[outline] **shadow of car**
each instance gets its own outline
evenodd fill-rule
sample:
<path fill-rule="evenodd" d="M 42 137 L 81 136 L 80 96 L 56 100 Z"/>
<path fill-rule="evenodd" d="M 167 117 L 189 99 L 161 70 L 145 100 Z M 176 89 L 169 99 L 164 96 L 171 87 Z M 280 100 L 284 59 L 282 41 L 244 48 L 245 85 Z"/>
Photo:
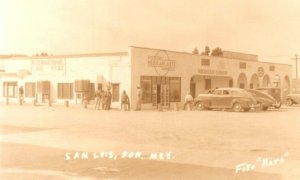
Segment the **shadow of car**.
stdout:
<path fill-rule="evenodd" d="M 276 104 L 276 100 L 270 95 L 261 91 L 252 89 L 244 89 L 249 92 L 250 92 L 257 102 L 258 106 L 259 105 L 258 109 L 261 110 L 262 110 L 266 111 L 269 107 L 277 105 Z"/>
<path fill-rule="evenodd" d="M 252 108 L 258 107 L 257 101 L 255 99 L 252 95 L 252 94 L 243 89 L 237 88 L 218 88 L 208 94 L 200 94 L 195 98 L 194 102 L 194 106 L 195 106 L 197 110 L 214 109 L 231 109 L 236 112 L 247 111 L 248 111 Z"/>
<path fill-rule="evenodd" d="M 292 106 L 294 104 L 299 104 L 300 102 L 300 94 L 288 94 L 286 98 L 286 105 L 288 106 Z"/>

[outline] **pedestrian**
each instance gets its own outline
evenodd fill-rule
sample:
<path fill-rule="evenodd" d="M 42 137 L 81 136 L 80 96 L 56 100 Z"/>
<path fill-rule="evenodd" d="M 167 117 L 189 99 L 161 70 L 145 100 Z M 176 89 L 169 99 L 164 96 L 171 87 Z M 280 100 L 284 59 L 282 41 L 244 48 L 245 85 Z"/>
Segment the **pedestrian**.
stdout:
<path fill-rule="evenodd" d="M 134 110 L 139 111 L 141 110 L 142 98 L 142 91 L 139 85 L 137 87 L 137 96 L 136 109 Z"/>
<path fill-rule="evenodd" d="M 189 91 L 188 91 L 185 97 L 185 103 L 183 109 L 184 111 L 186 108 L 186 106 L 188 106 L 190 111 L 192 109 L 193 99 L 193 98 Z"/>
<path fill-rule="evenodd" d="M 105 93 L 102 89 L 100 92 L 100 101 L 101 105 L 100 105 L 102 110 L 106 109 L 105 108 L 105 100 L 106 102 L 105 97 Z"/>
<path fill-rule="evenodd" d="M 130 110 L 130 107 L 129 98 L 125 90 L 124 90 L 121 97 L 121 110 L 126 110 L 124 111 Z"/>
<path fill-rule="evenodd" d="M 101 91 L 98 89 L 95 93 L 96 101 L 95 106 L 95 110 L 98 109 L 96 110 L 100 110 L 101 98 Z"/>
<path fill-rule="evenodd" d="M 111 105 L 112 95 L 109 88 L 108 90 L 107 88 L 107 96 L 106 94 L 107 98 L 107 106 L 106 110 L 110 110 L 111 109 Z"/>
<path fill-rule="evenodd" d="M 24 91 L 23 86 L 20 86 L 19 91 L 19 103 L 22 107 L 23 104 L 24 98 Z"/>

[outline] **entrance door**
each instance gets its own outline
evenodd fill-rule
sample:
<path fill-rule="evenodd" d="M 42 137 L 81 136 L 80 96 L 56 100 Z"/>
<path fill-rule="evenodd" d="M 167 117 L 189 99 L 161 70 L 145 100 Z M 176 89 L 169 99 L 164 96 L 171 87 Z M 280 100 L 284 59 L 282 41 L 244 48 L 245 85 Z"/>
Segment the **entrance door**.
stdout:
<path fill-rule="evenodd" d="M 152 105 L 153 109 L 157 109 L 159 103 L 162 107 L 163 108 L 169 108 L 170 104 L 169 93 L 170 95 L 170 89 L 169 78 L 165 77 L 161 77 L 157 76 L 159 77 L 153 77 L 152 80 Z"/>

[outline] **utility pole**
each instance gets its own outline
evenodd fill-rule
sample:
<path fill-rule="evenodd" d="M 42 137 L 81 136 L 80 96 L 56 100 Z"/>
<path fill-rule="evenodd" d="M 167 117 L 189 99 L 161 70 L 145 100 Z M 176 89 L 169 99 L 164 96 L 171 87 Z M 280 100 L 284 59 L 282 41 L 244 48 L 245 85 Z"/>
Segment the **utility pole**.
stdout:
<path fill-rule="evenodd" d="M 297 59 L 298 56 L 299 55 L 295 54 L 295 58 L 290 58 L 294 60 L 295 60 L 296 64 L 296 79 L 298 79 L 298 74 L 297 70 L 298 64 L 297 66 L 298 57 Z"/>

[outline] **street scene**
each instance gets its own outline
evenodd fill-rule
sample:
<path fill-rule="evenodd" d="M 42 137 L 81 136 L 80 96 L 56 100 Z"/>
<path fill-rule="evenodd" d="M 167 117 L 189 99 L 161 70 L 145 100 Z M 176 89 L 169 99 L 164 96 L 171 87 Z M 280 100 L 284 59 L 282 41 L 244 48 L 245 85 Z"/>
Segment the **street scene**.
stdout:
<path fill-rule="evenodd" d="M 209 111 L 135 111 L 122 111 L 118 110 L 104 111 L 95 111 L 91 105 L 86 110 L 81 106 L 71 106 L 67 108 L 63 106 L 57 106 L 49 107 L 45 105 L 34 107 L 30 105 L 19 106 L 15 104 L 7 106 L 2 104 L 0 110 L 1 123 L 0 128 L 0 160 L 1 164 L 0 173 L 1 179 L 115 179 L 252 179 L 299 179 L 300 157 L 299 144 L 300 106 L 284 107 L 277 109 L 272 109 L 265 111 L 236 112 L 215 110 Z M 252 169 L 243 163 L 255 165 L 255 169 Z M 260 162 L 258 158 L 266 159 Z"/>
<path fill-rule="evenodd" d="M 0 0 L 0 180 L 132 180 L 190 180 L 300 180 L 300 81 L 299 77 L 300 41 L 300 3 L 293 0 L 242 0 L 192 0 L 188 1 L 180 0 L 36 0 Z"/>

